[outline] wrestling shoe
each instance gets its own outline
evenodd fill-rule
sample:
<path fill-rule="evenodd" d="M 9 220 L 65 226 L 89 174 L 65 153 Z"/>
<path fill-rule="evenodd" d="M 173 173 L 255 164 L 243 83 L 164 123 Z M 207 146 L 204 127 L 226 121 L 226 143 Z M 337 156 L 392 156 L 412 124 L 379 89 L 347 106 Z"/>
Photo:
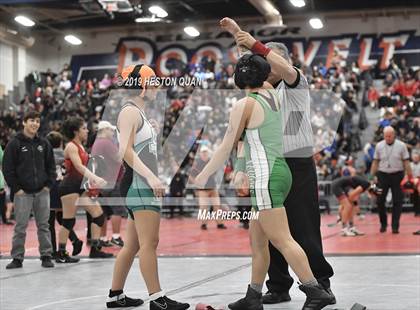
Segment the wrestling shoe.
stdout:
<path fill-rule="evenodd" d="M 288 292 L 279 293 L 268 291 L 267 292 L 267 293 L 262 296 L 263 305 L 264 304 L 276 304 L 278 303 L 291 301 L 291 298 Z"/>
<path fill-rule="evenodd" d="M 350 237 L 355 237 L 356 235 L 356 233 L 352 231 L 351 230 L 350 228 L 346 227 L 342 229 L 341 232 L 341 236 Z"/>
<path fill-rule="evenodd" d="M 77 239 L 73 242 L 72 243 L 73 247 L 72 256 L 76 256 L 77 255 L 81 252 L 83 245 L 83 241 L 79 239 Z"/>
<path fill-rule="evenodd" d="M 113 256 L 113 254 L 112 253 L 108 253 L 101 251 L 100 247 L 92 246 L 90 251 L 89 258 L 112 258 Z"/>
<path fill-rule="evenodd" d="M 263 304 L 262 293 L 259 293 L 253 289 L 249 286 L 245 297 L 235 302 L 228 305 L 228 308 L 232 310 L 263 310 Z"/>
<path fill-rule="evenodd" d="M 306 294 L 307 297 L 302 310 L 319 310 L 333 303 L 335 298 L 334 296 L 330 294 L 319 284 L 313 286 L 299 285 L 299 289 Z"/>
<path fill-rule="evenodd" d="M 114 245 L 108 240 L 100 240 L 100 246 L 103 247 L 111 247 Z"/>
<path fill-rule="evenodd" d="M 150 310 L 185 310 L 189 308 L 191 306 L 187 303 L 183 303 L 172 300 L 166 296 L 164 296 L 156 299 L 152 301 L 150 301 Z"/>
<path fill-rule="evenodd" d="M 107 298 L 107 300 L 106 304 L 107 308 L 122 308 L 133 307 L 137 307 L 143 304 L 145 302 L 141 299 L 137 299 L 131 298 L 122 293 L 122 294 L 116 296 L 110 297 Z"/>
<path fill-rule="evenodd" d="M 122 247 L 124 246 L 124 243 L 122 239 L 120 238 L 122 237 L 117 237 L 119 238 L 112 238 L 111 241 L 112 244 L 117 246 Z"/>
<path fill-rule="evenodd" d="M 360 231 L 354 226 L 350 228 L 350 231 L 354 233 L 355 233 L 356 236 L 361 236 L 365 235 L 365 233 Z"/>
<path fill-rule="evenodd" d="M 55 259 L 56 263 L 75 263 L 79 262 L 79 260 L 78 258 L 74 258 L 70 256 L 69 255 L 67 251 L 59 251 L 57 254 Z"/>
<path fill-rule="evenodd" d="M 331 289 L 332 288 L 327 288 L 325 289 L 328 294 L 332 297 L 330 305 L 336 304 L 336 298 Z"/>

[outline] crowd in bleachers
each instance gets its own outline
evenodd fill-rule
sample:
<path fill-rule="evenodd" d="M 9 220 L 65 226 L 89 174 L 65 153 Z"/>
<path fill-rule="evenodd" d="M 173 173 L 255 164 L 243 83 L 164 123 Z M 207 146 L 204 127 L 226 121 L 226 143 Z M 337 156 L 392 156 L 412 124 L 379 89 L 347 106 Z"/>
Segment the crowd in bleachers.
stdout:
<path fill-rule="evenodd" d="M 329 180 L 338 177 L 348 158 L 356 155 L 358 151 L 363 151 L 363 164 L 358 164 L 357 170 L 363 174 L 368 174 L 373 158 L 376 143 L 382 139 L 383 128 L 390 126 L 394 127 L 397 133 L 397 138 L 406 143 L 410 152 L 420 152 L 420 133 L 419 126 L 420 120 L 418 112 L 420 97 L 420 70 L 415 71 L 406 65 L 405 59 L 401 59 L 398 65 L 393 59 L 387 71 L 379 71 L 375 68 L 361 72 L 353 62 L 349 67 L 342 67 L 339 62 L 328 70 L 321 64 L 312 68 L 308 75 L 314 89 L 329 87 L 341 97 L 345 103 L 343 115 L 338 129 L 336 138 L 332 144 L 315 157 L 320 178 Z M 381 117 L 379 123 L 368 124 L 365 109 L 368 106 L 379 110 Z M 373 139 L 362 145 L 360 137 L 368 126 L 372 126 L 375 130 Z"/>
<path fill-rule="evenodd" d="M 395 127 L 399 138 L 406 143 L 412 152 L 420 147 L 420 134 L 418 112 L 420 92 L 420 72 L 408 67 L 404 59 L 397 63 L 393 60 L 385 72 L 373 68 L 362 72 L 354 62 L 347 65 L 337 56 L 329 69 L 322 63 L 309 67 L 302 65 L 296 57 L 292 55 L 295 66 L 301 68 L 307 78 L 313 93 L 317 91 L 331 91 L 333 95 L 344 107 L 337 131 L 315 136 L 324 141 L 329 133 L 332 143 L 315 156 L 319 179 L 324 180 L 331 180 L 339 175 L 349 156 L 353 156 L 361 150 L 364 155 L 364 165 L 355 168 L 361 172 L 368 172 L 375 144 L 381 136 L 381 129 L 389 124 Z M 200 88 L 173 86 L 167 90 L 169 105 L 165 110 L 163 125 L 163 139 L 167 138 L 179 116 L 183 113 L 195 115 L 194 120 L 197 124 L 191 124 L 189 119 L 177 124 L 179 134 L 189 140 L 183 146 L 186 152 L 191 151 L 178 174 L 186 176 L 198 145 L 193 143 L 195 136 L 199 135 L 198 141 L 211 147 L 217 144 L 223 134 L 226 124 L 226 113 L 238 97 L 237 92 L 225 93 L 234 88 L 233 74 L 234 68 L 232 64 L 204 58 L 199 65 L 176 62 L 170 63 L 172 76 L 193 76 L 203 79 Z M 57 75 L 49 70 L 43 73 L 31 73 L 25 80 L 28 93 L 17 105 L 17 110 L 6 109 L 0 112 L 0 143 L 4 149 L 8 140 L 19 130 L 23 113 L 34 108 L 42 114 L 40 134 L 44 135 L 52 130 L 59 131 L 62 123 L 68 116 L 79 115 L 86 120 L 90 131 L 89 146 L 93 143 L 95 135 L 95 127 L 103 115 L 106 104 L 112 107 L 113 101 L 107 99 L 115 81 L 109 74 L 105 74 L 102 79 L 91 79 L 78 81 L 72 85 L 72 73 L 67 63 Z M 315 132 L 328 120 L 328 108 L 332 110 L 332 105 L 326 109 L 321 100 L 319 106 L 314 107 L 312 121 Z M 368 106 L 380 109 L 382 117 L 379 124 L 368 124 L 364 109 Z M 369 126 L 377 126 L 375 138 L 364 146 L 361 141 L 362 131 Z M 200 120 L 213 119 L 212 125 L 200 136 Z M 380 85 L 376 82 L 378 78 L 383 80 Z M 188 100 L 188 111 L 184 110 Z"/>

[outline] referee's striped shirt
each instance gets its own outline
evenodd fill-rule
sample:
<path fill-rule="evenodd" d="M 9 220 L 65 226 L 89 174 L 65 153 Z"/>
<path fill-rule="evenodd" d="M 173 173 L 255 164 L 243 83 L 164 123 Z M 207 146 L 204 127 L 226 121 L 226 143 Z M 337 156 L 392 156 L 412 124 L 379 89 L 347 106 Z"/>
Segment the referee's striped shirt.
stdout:
<path fill-rule="evenodd" d="M 291 85 L 288 84 L 282 79 L 275 87 L 280 100 L 283 120 L 283 141 L 284 157 L 308 157 L 313 155 L 313 150 L 314 144 L 313 137 L 313 133 L 310 120 L 310 96 L 308 83 L 304 75 L 296 68 L 295 69 L 298 74 L 295 82 Z"/>

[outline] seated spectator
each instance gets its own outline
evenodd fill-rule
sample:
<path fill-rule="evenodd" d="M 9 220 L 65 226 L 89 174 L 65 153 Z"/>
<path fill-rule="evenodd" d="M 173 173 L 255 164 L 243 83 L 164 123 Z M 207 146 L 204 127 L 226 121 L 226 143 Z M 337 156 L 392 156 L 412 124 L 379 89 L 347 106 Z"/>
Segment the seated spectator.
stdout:
<path fill-rule="evenodd" d="M 103 78 L 100 82 L 99 87 L 101 89 L 106 89 L 110 87 L 112 83 L 112 81 L 109 75 L 107 74 L 105 74 Z"/>
<path fill-rule="evenodd" d="M 369 88 L 367 98 L 368 96 L 368 101 L 371 107 L 373 108 L 377 107 L 379 97 L 379 93 L 376 88 L 372 85 Z"/>
<path fill-rule="evenodd" d="M 380 128 L 384 128 L 391 125 L 391 121 L 393 117 L 393 113 L 386 111 L 383 117 L 384 118 L 380 120 L 379 125 Z"/>
<path fill-rule="evenodd" d="M 59 83 L 59 89 L 61 89 L 65 91 L 68 91 L 71 87 L 71 83 L 68 79 L 66 75 L 63 75 Z"/>

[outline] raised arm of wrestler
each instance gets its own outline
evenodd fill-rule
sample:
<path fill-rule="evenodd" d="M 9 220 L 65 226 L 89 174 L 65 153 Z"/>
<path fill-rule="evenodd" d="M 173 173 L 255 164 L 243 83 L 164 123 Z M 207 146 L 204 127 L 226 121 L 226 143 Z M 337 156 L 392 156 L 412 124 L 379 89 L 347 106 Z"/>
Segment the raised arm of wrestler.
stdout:
<path fill-rule="evenodd" d="M 220 21 L 220 26 L 225 30 L 231 33 L 235 38 L 237 45 L 241 47 L 250 50 L 255 54 L 261 55 L 265 57 L 271 66 L 271 72 L 267 81 L 273 85 L 282 80 L 283 80 L 290 85 L 294 84 L 297 78 L 297 70 L 289 60 L 288 55 L 284 55 L 284 51 L 277 48 L 271 49 L 255 39 L 247 32 L 242 30 L 233 19 L 226 17 Z"/>

